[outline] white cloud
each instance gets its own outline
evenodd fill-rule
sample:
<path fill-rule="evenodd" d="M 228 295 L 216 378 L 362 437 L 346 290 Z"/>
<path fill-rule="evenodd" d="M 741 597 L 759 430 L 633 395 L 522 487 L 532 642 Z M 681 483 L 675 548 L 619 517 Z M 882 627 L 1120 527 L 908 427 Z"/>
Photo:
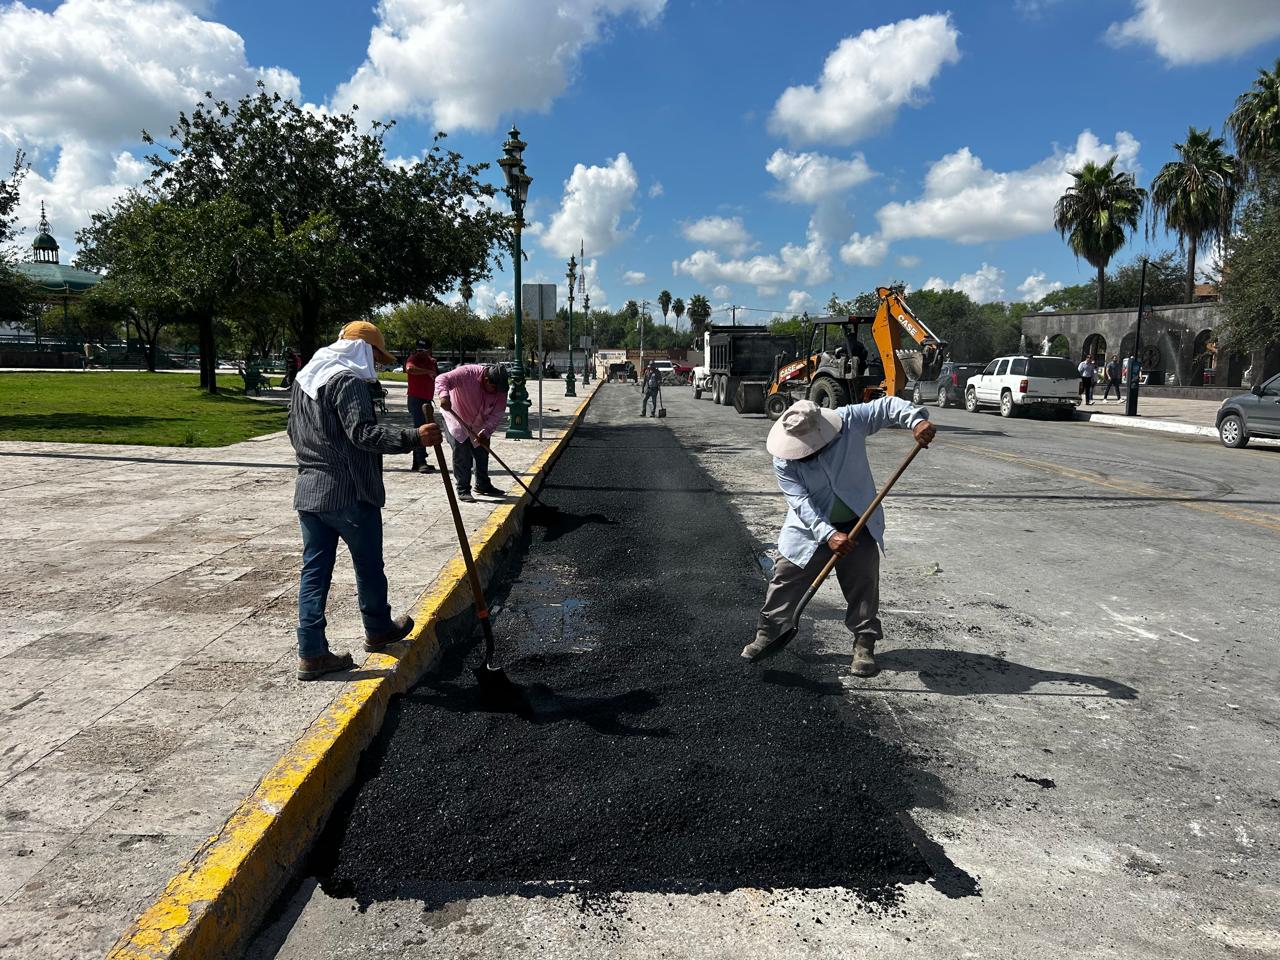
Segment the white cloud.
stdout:
<path fill-rule="evenodd" d="M 663 196 L 664 192 L 664 188 L 662 183 L 658 181 L 654 181 L 650 186 L 647 191 L 649 198 L 658 198 Z"/>
<path fill-rule="evenodd" d="M 617 246 L 629 233 L 632 227 L 622 225 L 622 216 L 632 208 L 638 187 L 638 176 L 626 153 L 620 153 L 604 166 L 576 165 L 565 187 L 560 207 L 551 217 L 545 228 L 534 231 L 543 247 L 561 256 L 567 256 L 578 251 L 581 243 L 598 253 L 605 253 Z"/>
<path fill-rule="evenodd" d="M 717 284 L 712 291 L 713 297 L 721 301 L 727 301 L 731 294 L 731 290 L 729 286 L 725 284 Z"/>
<path fill-rule="evenodd" d="M 1050 293 L 1063 287 L 1063 283 L 1059 281 L 1048 281 L 1046 275 L 1042 270 L 1028 276 L 1017 288 L 1023 302 L 1033 303 L 1037 302 Z"/>
<path fill-rule="evenodd" d="M 1072 150 L 1064 152 L 1055 148 L 1053 155 L 1025 169 L 1008 172 L 990 171 L 967 146 L 936 161 L 926 173 L 924 194 L 918 200 L 885 204 L 877 213 L 883 235 L 890 241 L 908 237 L 934 237 L 970 244 L 1001 240 L 1052 229 L 1053 205 L 1072 181 L 1069 171 L 1080 167 L 1087 160 L 1102 162 L 1117 154 L 1117 168 L 1136 173 L 1139 142 L 1126 131 L 1117 132 L 1114 146 L 1102 143 L 1087 129 L 1080 134 Z"/>
<path fill-rule="evenodd" d="M 896 258 L 897 263 L 900 267 L 909 268 L 913 268 L 917 266 L 921 263 L 921 257 L 914 255 L 901 255 Z"/>
<path fill-rule="evenodd" d="M 822 142 L 851 143 L 887 125 L 901 105 L 919 105 L 930 84 L 944 65 L 958 61 L 958 33 L 947 14 L 933 14 L 882 26 L 842 40 L 827 58 L 817 85 L 791 86 L 779 97 L 769 121 L 770 130 L 795 142 Z"/>
<path fill-rule="evenodd" d="M 486 317 L 495 314 L 510 311 L 514 308 L 512 293 L 506 289 L 500 289 L 486 281 L 473 286 L 472 296 L 470 304 L 472 312 L 478 316 Z M 444 302 L 452 304 L 460 303 L 462 298 L 458 290 L 453 290 L 443 298 Z"/>
<path fill-rule="evenodd" d="M 623 273 L 623 280 L 625 284 L 633 286 L 641 285 L 648 282 L 648 277 L 644 272 L 628 270 Z"/>
<path fill-rule="evenodd" d="M 788 317 L 801 314 L 814 306 L 815 300 L 808 292 L 801 290 L 790 290 L 788 296 L 788 302 L 783 314 Z"/>
<path fill-rule="evenodd" d="M 778 148 L 766 161 L 766 170 L 779 181 L 782 197 L 793 202 L 815 204 L 825 199 L 844 192 L 876 176 L 860 152 L 845 160 L 813 152 L 792 153 Z"/>
<path fill-rule="evenodd" d="M 700 246 L 728 252 L 736 256 L 740 255 L 751 247 L 751 237 L 740 217 L 727 218 L 720 216 L 710 216 L 682 225 L 681 232 L 685 239 Z"/>
<path fill-rule="evenodd" d="M 803 282 L 811 284 L 825 282 L 831 275 L 830 258 L 821 239 L 811 227 L 806 245 L 786 244 L 777 255 L 759 255 L 745 259 L 722 259 L 716 251 L 704 249 L 696 251 L 681 261 L 673 261 L 672 270 L 675 275 L 686 274 L 705 284 L 716 282 L 737 283 L 760 287 L 772 287 L 794 283 L 803 278 Z"/>
<path fill-rule="evenodd" d="M 1003 284 L 1005 275 L 1003 271 L 984 262 L 976 272 L 962 275 L 955 282 L 947 282 L 938 276 L 931 277 L 923 284 L 922 289 L 939 291 L 950 289 L 962 292 L 978 303 L 983 303 L 1003 300 L 1005 295 Z"/>
<path fill-rule="evenodd" d="M 491 129 L 502 114 L 525 110 L 546 111 L 569 84 L 584 49 L 602 40 L 610 20 L 632 13 L 644 24 L 660 16 L 666 0 L 447 0 L 380 0 L 364 64 L 333 95 L 332 104 L 344 109 L 354 102 L 373 116 L 410 115 L 431 119 L 439 128 Z"/>
<path fill-rule="evenodd" d="M 840 259 L 847 264 L 857 266 L 874 266 L 882 262 L 888 251 L 889 243 L 879 235 L 864 235 L 854 232 L 840 250 Z"/>
<path fill-rule="evenodd" d="M 1125 21 L 1112 24 L 1106 34 L 1108 40 L 1117 46 L 1133 43 L 1151 44 L 1166 62 L 1177 65 L 1207 62 L 1241 53 L 1280 36 L 1280 5 L 1274 0 L 1218 0 L 1210 4 L 1202 0 L 1135 0 L 1135 16 Z"/>

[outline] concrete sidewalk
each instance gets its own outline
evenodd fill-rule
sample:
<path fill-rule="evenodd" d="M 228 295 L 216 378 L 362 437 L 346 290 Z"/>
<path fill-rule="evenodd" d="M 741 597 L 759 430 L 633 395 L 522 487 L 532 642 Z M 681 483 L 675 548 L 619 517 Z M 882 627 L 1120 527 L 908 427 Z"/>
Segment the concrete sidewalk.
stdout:
<path fill-rule="evenodd" d="M 0 542 L 0 949 L 0 957 L 59 958 L 101 955 L 282 753 L 348 685 L 341 680 L 304 684 L 295 680 L 294 636 L 300 541 L 291 501 L 295 466 L 287 437 L 279 433 L 222 449 L 0 443 L 6 479 L 0 498 L 7 520 Z M 439 475 L 411 474 L 407 457 L 388 457 L 385 555 L 394 611 L 410 608 L 457 549 Z M 362 659 L 360 623 L 349 561 L 340 556 L 329 605 L 330 645 Z M 567 423 L 580 400 L 565 400 L 560 382 L 545 384 L 546 442 L 495 440 L 495 448 L 516 470 L 526 469 Z M 495 507 L 493 501 L 463 506 L 470 531 L 478 531 Z M 406 422 L 403 385 L 388 383 L 390 417 Z M 496 470 L 497 486 L 516 488 Z"/>
<path fill-rule="evenodd" d="M 1221 405 L 1220 400 L 1200 400 L 1139 396 L 1138 417 L 1124 416 L 1125 401 L 1102 402 L 1096 398 L 1101 395 L 1095 392 L 1095 403 L 1091 406 L 1080 405 L 1076 413 L 1076 419 L 1100 426 L 1147 430 L 1191 436 L 1198 436 L 1217 440 L 1216 415 Z M 1265 439 L 1253 439 L 1252 443 L 1263 445 L 1280 445 L 1280 441 Z"/>

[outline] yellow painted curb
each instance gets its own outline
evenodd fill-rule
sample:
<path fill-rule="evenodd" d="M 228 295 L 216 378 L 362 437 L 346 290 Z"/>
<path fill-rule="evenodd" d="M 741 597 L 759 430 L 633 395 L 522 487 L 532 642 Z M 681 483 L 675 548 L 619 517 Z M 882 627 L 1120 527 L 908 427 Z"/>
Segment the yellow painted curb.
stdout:
<path fill-rule="evenodd" d="M 157 900 L 125 931 L 107 955 L 108 960 L 201 960 L 238 955 L 325 823 L 335 803 L 353 779 L 360 755 L 381 727 L 390 698 L 414 686 L 440 651 L 436 625 L 472 607 L 472 599 L 462 558 L 456 555 L 442 570 L 414 607 L 416 624 L 402 655 L 370 654 L 363 667 L 387 674 L 352 682 L 273 766 L 215 835 L 207 840 L 171 880 Z M 520 518 L 530 499 L 525 493 L 517 502 L 498 506 L 471 542 L 482 581 L 487 582 L 504 547 L 518 531 Z M 537 489 L 572 436 L 595 393 L 594 389 L 577 407 L 566 430 L 536 460 L 522 478 Z"/>

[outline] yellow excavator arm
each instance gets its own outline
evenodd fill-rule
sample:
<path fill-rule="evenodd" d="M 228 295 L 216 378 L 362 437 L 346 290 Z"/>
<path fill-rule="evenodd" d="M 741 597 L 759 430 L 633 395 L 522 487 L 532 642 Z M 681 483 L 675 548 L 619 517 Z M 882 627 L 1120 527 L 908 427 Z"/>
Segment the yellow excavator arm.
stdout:
<path fill-rule="evenodd" d="M 886 395 L 898 397 L 905 387 L 907 376 L 898 355 L 901 338 L 901 331 L 905 331 L 920 348 L 922 355 L 921 380 L 935 379 L 946 356 L 946 343 L 938 339 L 929 328 L 914 315 L 903 298 L 901 288 L 880 287 L 876 290 L 879 301 L 872 328 L 873 338 L 882 360 L 885 376 L 883 387 Z"/>

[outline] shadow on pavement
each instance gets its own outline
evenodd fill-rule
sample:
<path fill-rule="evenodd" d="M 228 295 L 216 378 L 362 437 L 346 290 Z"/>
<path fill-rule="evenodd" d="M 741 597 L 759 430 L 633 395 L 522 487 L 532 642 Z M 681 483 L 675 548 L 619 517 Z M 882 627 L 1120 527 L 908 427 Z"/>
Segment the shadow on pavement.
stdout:
<path fill-rule="evenodd" d="M 1033 667 L 991 655 L 953 650 L 919 648 L 890 649 L 876 656 L 882 673 L 917 673 L 922 684 L 931 692 L 949 695 L 989 694 L 994 695 L 1026 694 L 1036 696 L 1101 696 L 1117 699 L 1136 699 L 1138 692 L 1135 688 L 1108 678 Z M 1065 692 L 1034 692 L 1032 688 L 1043 683 L 1064 683 L 1076 686 L 1096 688 L 1101 694 Z"/>

